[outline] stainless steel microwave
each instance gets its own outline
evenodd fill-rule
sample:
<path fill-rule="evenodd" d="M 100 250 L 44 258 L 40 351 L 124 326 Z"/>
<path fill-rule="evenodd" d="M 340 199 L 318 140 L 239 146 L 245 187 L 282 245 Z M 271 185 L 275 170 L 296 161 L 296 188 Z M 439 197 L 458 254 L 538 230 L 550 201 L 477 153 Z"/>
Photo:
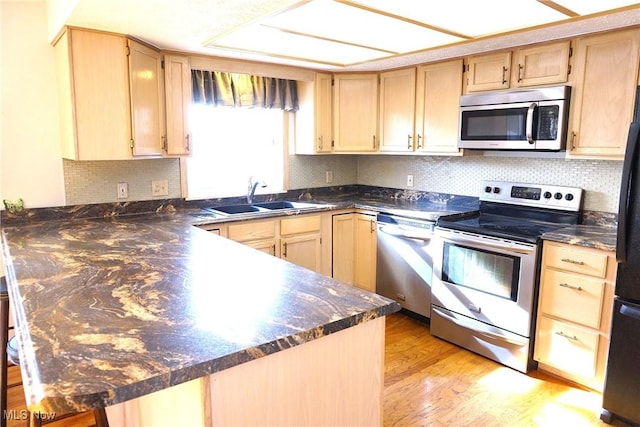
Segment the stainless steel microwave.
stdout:
<path fill-rule="evenodd" d="M 459 135 L 458 147 L 466 149 L 491 150 L 535 150 L 560 151 L 565 149 L 570 95 L 571 88 L 567 86 L 557 86 L 524 90 L 464 95 L 460 97 Z"/>

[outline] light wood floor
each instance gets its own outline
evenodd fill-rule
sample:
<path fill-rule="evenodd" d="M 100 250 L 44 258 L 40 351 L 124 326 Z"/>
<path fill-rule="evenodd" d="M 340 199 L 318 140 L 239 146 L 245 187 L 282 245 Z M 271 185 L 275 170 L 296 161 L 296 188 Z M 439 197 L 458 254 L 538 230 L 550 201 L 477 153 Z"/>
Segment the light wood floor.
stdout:
<path fill-rule="evenodd" d="M 427 325 L 397 312 L 387 317 L 386 338 L 384 404 L 384 425 L 405 427 L 422 426 L 478 426 L 482 427 L 547 426 L 608 426 L 599 420 L 601 405 L 601 394 L 585 388 L 580 388 L 537 370 L 525 375 L 437 338 L 431 336 Z M 625 426 L 617 421 L 616 426 Z"/>
<path fill-rule="evenodd" d="M 525 375 L 439 339 L 431 336 L 427 325 L 397 312 L 387 317 L 385 367 L 384 406 L 384 425 L 403 427 L 426 426 L 476 426 L 485 427 L 524 426 L 572 426 L 608 426 L 599 420 L 601 397 L 599 393 L 580 388 L 538 371 Z M 86 427 L 95 424 L 90 413 L 60 420 L 46 425 L 53 427 Z M 8 404 L 10 410 L 25 410 L 22 386 L 9 388 Z M 9 383 L 20 381 L 19 368 L 10 367 Z M 8 427 L 25 426 L 23 421 L 9 420 Z M 619 422 L 615 426 L 625 426 Z"/>

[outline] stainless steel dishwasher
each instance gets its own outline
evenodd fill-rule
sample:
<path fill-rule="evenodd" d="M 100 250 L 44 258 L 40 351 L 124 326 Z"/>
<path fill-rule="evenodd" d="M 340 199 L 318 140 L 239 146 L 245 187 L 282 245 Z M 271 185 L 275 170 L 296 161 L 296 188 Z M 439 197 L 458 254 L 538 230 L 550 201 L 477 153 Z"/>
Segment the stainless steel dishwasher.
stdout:
<path fill-rule="evenodd" d="M 430 248 L 435 222 L 386 214 L 377 214 L 377 253 L 376 292 L 396 301 L 405 309 L 430 319 L 431 293 L 432 259 Z"/>

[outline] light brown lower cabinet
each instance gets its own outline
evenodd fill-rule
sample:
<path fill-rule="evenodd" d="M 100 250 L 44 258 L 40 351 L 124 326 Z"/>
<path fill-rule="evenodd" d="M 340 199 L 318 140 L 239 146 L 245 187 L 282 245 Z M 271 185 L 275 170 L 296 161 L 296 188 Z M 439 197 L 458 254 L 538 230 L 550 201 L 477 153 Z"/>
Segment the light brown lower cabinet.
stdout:
<path fill-rule="evenodd" d="M 602 392 L 605 377 L 609 343 L 609 335 L 613 303 L 616 269 L 615 254 L 595 249 L 552 242 L 544 242 L 534 357 L 540 363 L 538 368 Z"/>
<path fill-rule="evenodd" d="M 376 283 L 376 214 L 352 212 L 333 215 L 333 235 L 332 239 L 333 255 L 333 278 L 375 293 Z"/>
<path fill-rule="evenodd" d="M 321 234 L 321 214 L 311 214 L 307 215 L 298 215 L 281 219 L 255 220 L 227 223 L 227 237 L 233 240 L 317 272 L 321 272 L 322 265 Z"/>
<path fill-rule="evenodd" d="M 384 341 L 385 317 L 380 317 L 300 345 L 194 380 L 106 408 L 110 425 L 135 427 L 142 426 L 231 426 L 284 425 L 382 426 L 383 385 L 384 381 Z"/>

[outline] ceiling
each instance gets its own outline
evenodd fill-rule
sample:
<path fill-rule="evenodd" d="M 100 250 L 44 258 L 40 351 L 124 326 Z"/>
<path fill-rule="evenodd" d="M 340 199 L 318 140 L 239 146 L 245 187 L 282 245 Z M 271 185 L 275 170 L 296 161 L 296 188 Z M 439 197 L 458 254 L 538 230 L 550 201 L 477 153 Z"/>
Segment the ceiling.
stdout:
<path fill-rule="evenodd" d="M 239 58 L 332 71 L 376 71 L 505 48 L 640 24 L 640 3 L 629 0 L 452 0 L 438 1 L 412 0 L 126 0 L 77 0 L 65 3 L 59 0 L 49 0 L 50 13 L 63 16 L 61 24 L 100 29 L 134 36 L 160 48 L 232 58 Z M 51 10 L 65 4 L 67 11 Z"/>

